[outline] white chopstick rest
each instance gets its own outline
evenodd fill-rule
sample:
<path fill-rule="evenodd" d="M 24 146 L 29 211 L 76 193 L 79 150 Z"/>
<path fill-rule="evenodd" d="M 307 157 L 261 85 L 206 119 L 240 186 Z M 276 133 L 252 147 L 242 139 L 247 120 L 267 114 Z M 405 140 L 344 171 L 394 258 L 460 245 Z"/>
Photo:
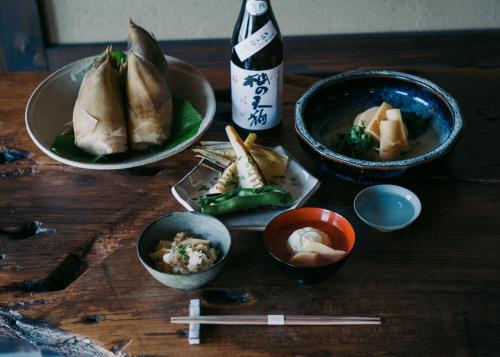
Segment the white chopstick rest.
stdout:
<path fill-rule="evenodd" d="M 200 324 L 198 323 L 190 323 L 189 326 L 189 333 L 188 338 L 189 344 L 193 345 L 194 344 L 200 344 Z M 190 301 L 189 312 L 190 317 L 198 317 L 201 315 L 201 311 L 200 300 L 198 299 L 191 299 Z"/>
<path fill-rule="evenodd" d="M 285 316 L 283 315 L 267 315 L 268 319 L 268 325 L 284 325 L 285 323 Z"/>

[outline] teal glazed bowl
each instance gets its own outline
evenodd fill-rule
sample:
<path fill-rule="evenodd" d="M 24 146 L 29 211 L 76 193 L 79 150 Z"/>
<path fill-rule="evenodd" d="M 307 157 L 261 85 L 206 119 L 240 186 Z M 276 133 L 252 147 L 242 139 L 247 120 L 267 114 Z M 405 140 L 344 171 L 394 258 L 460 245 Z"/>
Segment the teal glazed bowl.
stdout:
<path fill-rule="evenodd" d="M 390 232 L 405 228 L 415 221 L 420 215 L 422 208 L 419 198 L 411 191 L 403 187 L 394 185 L 375 185 L 362 190 L 356 197 L 354 201 L 354 209 L 359 218 L 365 223 L 383 232 Z"/>
<path fill-rule="evenodd" d="M 196 212 L 174 212 L 160 218 L 150 224 L 143 232 L 140 236 L 137 243 L 137 254 L 139 259 L 146 269 L 156 280 L 165 285 L 176 289 L 189 290 L 196 289 L 204 285 L 213 279 L 221 272 L 225 265 L 232 248 L 232 240 L 229 232 L 222 222 L 211 216 Z M 167 240 L 172 239 L 179 232 L 187 231 L 189 235 L 196 237 L 209 240 L 212 246 L 216 247 L 220 253 L 219 259 L 211 266 L 207 269 L 200 272 L 183 275 L 166 273 L 156 269 L 153 262 L 149 257 L 160 240 Z"/>
<path fill-rule="evenodd" d="M 296 106 L 295 127 L 299 142 L 306 153 L 323 171 L 352 182 L 372 184 L 386 181 L 404 173 L 409 169 L 440 158 L 449 152 L 457 142 L 463 130 L 464 124 L 458 104 L 452 96 L 440 87 L 428 80 L 406 73 L 384 70 L 375 70 L 371 71 L 355 71 L 343 73 L 317 82 L 301 97 Z M 374 161 L 357 159 L 340 153 L 332 149 L 331 143 L 335 140 L 337 133 L 346 132 L 351 126 L 355 116 L 373 106 L 378 106 L 384 101 L 401 110 L 404 119 L 406 114 L 429 118 L 426 130 L 416 138 L 411 151 L 400 160 L 390 161 Z"/>

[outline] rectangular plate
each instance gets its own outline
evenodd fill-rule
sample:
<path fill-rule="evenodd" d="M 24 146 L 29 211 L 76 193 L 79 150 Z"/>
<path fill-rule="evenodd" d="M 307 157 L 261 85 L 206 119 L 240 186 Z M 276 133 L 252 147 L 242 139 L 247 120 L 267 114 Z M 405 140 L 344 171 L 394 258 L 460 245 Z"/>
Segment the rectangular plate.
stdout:
<path fill-rule="evenodd" d="M 276 146 L 271 149 L 290 158 L 283 178 L 279 178 L 275 184 L 287 191 L 291 194 L 294 200 L 293 206 L 285 209 L 255 209 L 250 211 L 223 216 L 218 217 L 229 229 L 247 231 L 263 231 L 269 222 L 276 216 L 285 211 L 302 206 L 319 188 L 320 184 L 319 180 L 308 172 L 281 146 Z M 201 160 L 187 175 L 176 184 L 171 189 L 174 196 L 188 211 L 200 211 L 199 200 L 201 196 L 205 195 L 209 188 L 218 178 L 221 174 L 203 165 L 205 160 Z"/>

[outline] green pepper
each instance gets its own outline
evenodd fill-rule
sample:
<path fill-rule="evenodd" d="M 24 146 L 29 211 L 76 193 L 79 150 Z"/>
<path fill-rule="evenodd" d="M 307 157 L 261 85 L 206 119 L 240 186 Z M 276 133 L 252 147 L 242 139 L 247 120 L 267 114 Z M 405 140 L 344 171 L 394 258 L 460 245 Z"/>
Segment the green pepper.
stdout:
<path fill-rule="evenodd" d="M 236 188 L 222 194 L 204 196 L 200 200 L 201 208 L 202 212 L 216 216 L 224 215 L 240 211 L 253 209 L 259 207 L 271 207 L 275 208 L 284 207 L 289 207 L 294 203 L 291 194 L 275 186 L 265 186 L 256 189 L 244 188 Z"/>

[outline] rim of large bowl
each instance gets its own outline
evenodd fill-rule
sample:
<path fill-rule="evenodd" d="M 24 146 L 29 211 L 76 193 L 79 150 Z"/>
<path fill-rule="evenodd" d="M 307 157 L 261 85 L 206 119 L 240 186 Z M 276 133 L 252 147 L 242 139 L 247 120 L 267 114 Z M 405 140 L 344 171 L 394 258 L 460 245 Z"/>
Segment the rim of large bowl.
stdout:
<path fill-rule="evenodd" d="M 142 264 L 150 268 L 159 273 L 171 276 L 192 276 L 207 272 L 215 268 L 222 263 L 227 260 L 232 250 L 232 238 L 229 230 L 222 221 L 213 216 L 199 212 L 185 211 L 187 212 L 173 212 L 159 217 L 147 225 L 143 230 L 139 236 L 136 246 L 136 252 L 138 257 Z M 187 274 L 177 274 L 167 273 L 159 270 L 147 262 L 142 256 L 139 249 L 141 240 L 142 240 L 146 232 L 155 224 L 159 221 L 166 218 L 177 214 L 183 214 L 198 215 L 208 217 L 214 220 L 222 225 L 227 233 L 229 238 L 229 246 L 226 254 L 220 259 L 208 268 L 201 271 Z"/>
<path fill-rule="evenodd" d="M 138 159 L 134 162 L 122 163 L 88 163 L 72 160 L 59 155 L 48 149 L 39 141 L 36 135 L 32 132 L 28 117 L 31 113 L 33 102 L 39 95 L 39 91 L 50 83 L 54 78 L 63 74 L 65 70 L 79 62 L 83 63 L 89 62 L 97 56 L 89 56 L 70 63 L 60 68 L 43 80 L 35 89 L 28 100 L 25 110 L 25 125 L 29 135 L 32 140 L 43 153 L 55 160 L 70 166 L 86 169 L 99 170 L 115 170 L 132 168 L 154 163 L 175 155 L 183 151 L 191 146 L 203 136 L 209 128 L 213 121 L 216 109 L 216 101 L 213 89 L 207 78 L 193 65 L 185 61 L 175 57 L 165 55 L 166 59 L 179 64 L 182 66 L 175 67 L 175 70 L 194 77 L 200 77 L 206 85 L 208 100 L 213 105 L 208 105 L 207 112 L 203 117 L 197 134 L 189 140 L 171 149 L 143 158 Z M 182 67 L 187 66 L 189 71 Z"/>
<path fill-rule="evenodd" d="M 387 70 L 369 70 L 365 71 L 351 71 L 339 74 L 319 81 L 313 84 L 303 95 L 297 102 L 295 116 L 295 129 L 300 138 L 315 151 L 324 158 L 338 161 L 344 164 L 362 169 L 366 168 L 381 169 L 402 169 L 418 165 L 438 158 L 446 154 L 453 146 L 463 131 L 464 123 L 457 101 L 444 89 L 429 80 L 413 75 L 402 72 Z M 310 134 L 306 127 L 304 120 L 304 114 L 305 108 L 313 94 L 333 83 L 339 82 L 355 78 L 369 78 L 371 77 L 383 77 L 394 78 L 405 81 L 419 84 L 431 91 L 443 101 L 451 112 L 454 124 L 452 131 L 449 136 L 441 145 L 425 154 L 414 157 L 401 160 L 389 161 L 373 161 L 357 159 L 336 152 L 321 143 Z"/>
<path fill-rule="evenodd" d="M 323 208 L 317 207 L 301 207 L 295 209 L 286 211 L 281 213 L 273 218 L 267 225 L 263 235 L 264 245 L 266 252 L 272 257 L 281 263 L 289 267 L 295 268 L 306 269 L 304 270 L 312 269 L 310 270 L 328 267 L 332 266 L 341 262 L 345 260 L 349 257 L 353 250 L 356 244 L 356 232 L 350 221 L 346 218 L 340 214 L 331 210 Z M 352 247 L 347 254 L 337 261 L 332 263 L 315 267 L 308 267 L 296 265 L 290 263 L 280 258 L 276 255 L 271 250 L 266 243 L 266 236 L 268 227 L 276 220 L 283 215 L 288 214 L 293 211 L 302 210 L 306 209 L 319 209 L 327 211 L 339 217 L 344 220 L 348 224 L 351 229 L 353 233 L 353 243 Z"/>

